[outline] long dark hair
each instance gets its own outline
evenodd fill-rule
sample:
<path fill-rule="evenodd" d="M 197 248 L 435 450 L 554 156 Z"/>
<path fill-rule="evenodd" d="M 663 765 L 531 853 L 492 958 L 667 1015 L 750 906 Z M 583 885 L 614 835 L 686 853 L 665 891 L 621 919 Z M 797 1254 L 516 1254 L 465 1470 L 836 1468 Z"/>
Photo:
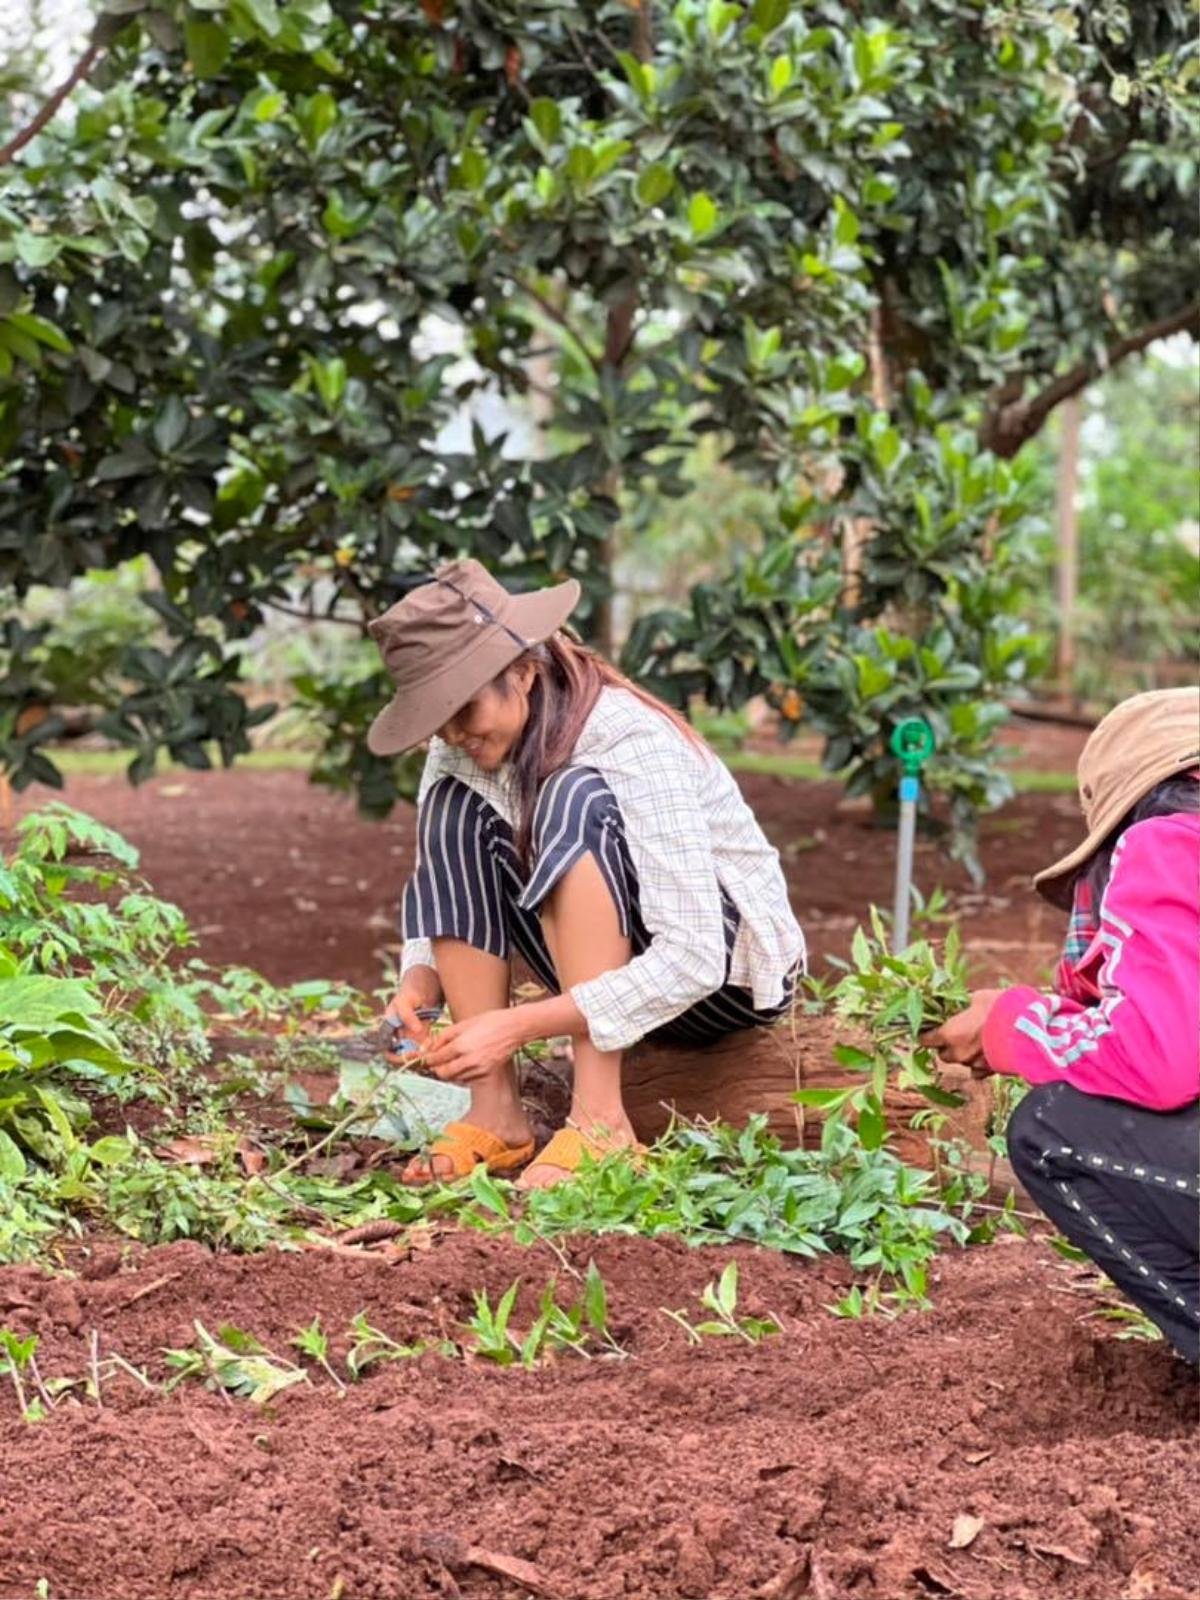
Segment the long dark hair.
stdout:
<path fill-rule="evenodd" d="M 560 631 L 521 656 L 493 681 L 499 693 L 510 693 L 510 674 L 531 663 L 535 671 L 529 694 L 529 716 L 512 758 L 518 826 L 515 840 L 522 859 L 528 861 L 538 791 L 547 778 L 566 764 L 604 687 L 624 689 L 657 712 L 697 748 L 707 751 L 707 745 L 680 713 L 638 686 L 597 653 Z"/>
<path fill-rule="evenodd" d="M 1118 841 L 1129 828 L 1142 821 L 1178 813 L 1200 813 L 1200 783 L 1191 769 L 1163 780 L 1129 810 L 1120 822 L 1077 873 L 1076 882 L 1086 884 L 1090 893 L 1092 906 L 1098 908 L 1110 878 L 1113 857 Z"/>

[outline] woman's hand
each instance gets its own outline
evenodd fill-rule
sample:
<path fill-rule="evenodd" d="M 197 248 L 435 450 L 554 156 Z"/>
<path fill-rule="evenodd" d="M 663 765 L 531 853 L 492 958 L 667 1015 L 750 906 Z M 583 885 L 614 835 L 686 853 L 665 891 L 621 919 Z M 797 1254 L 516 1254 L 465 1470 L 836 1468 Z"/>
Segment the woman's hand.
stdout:
<path fill-rule="evenodd" d="M 505 1066 L 518 1046 L 526 1040 L 511 1008 L 485 1012 L 453 1025 L 444 1031 L 425 1055 L 425 1063 L 439 1078 L 467 1083 L 490 1075 Z"/>
<path fill-rule="evenodd" d="M 985 1075 L 991 1072 L 983 1056 L 982 1032 L 993 1003 L 1002 991 L 998 989 L 982 989 L 972 993 L 968 1007 L 950 1018 L 939 1027 L 922 1036 L 921 1043 L 934 1050 L 948 1061 L 968 1065 L 976 1074 Z"/>
<path fill-rule="evenodd" d="M 404 976 L 397 992 L 385 1009 L 385 1022 L 398 1023 L 400 1036 L 412 1040 L 418 1047 L 426 1044 L 431 1035 L 429 1025 L 418 1013 L 424 1009 L 434 1009 L 442 1003 L 442 993 L 436 970 L 427 966 L 418 966 L 410 969 Z M 410 1064 L 404 1053 L 385 1050 L 385 1057 L 394 1064 L 403 1065 Z"/>

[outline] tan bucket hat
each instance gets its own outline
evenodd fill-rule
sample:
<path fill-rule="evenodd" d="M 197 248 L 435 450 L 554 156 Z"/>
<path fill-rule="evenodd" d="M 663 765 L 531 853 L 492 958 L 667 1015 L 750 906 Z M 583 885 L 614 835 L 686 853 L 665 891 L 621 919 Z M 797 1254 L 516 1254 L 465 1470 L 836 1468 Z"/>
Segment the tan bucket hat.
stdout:
<path fill-rule="evenodd" d="M 551 636 L 567 619 L 580 598 L 580 584 L 574 579 L 530 594 L 512 595 L 474 559 L 460 559 L 439 568 L 430 582 L 421 585 L 369 624 L 369 631 L 378 646 L 397 692 L 375 719 L 368 733 L 368 747 L 376 756 L 399 754 L 427 740 L 481 689 L 529 648 Z"/>
<path fill-rule="evenodd" d="M 1078 847 L 1034 878 L 1035 887 L 1052 904 L 1070 910 L 1074 875 L 1119 824 L 1126 813 L 1163 780 L 1200 764 L 1200 688 L 1185 687 L 1144 693 L 1124 701 L 1104 717 L 1091 734 L 1080 757 L 1077 772 L 1080 801 L 1088 834 Z"/>

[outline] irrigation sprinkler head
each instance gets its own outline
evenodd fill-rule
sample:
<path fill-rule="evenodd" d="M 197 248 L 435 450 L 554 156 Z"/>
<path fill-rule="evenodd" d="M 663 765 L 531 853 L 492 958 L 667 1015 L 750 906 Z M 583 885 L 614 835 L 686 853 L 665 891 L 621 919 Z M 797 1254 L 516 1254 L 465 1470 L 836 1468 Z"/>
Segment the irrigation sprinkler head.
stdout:
<path fill-rule="evenodd" d="M 934 752 L 936 742 L 933 728 L 924 718 L 914 717 L 900 722 L 893 730 L 890 741 L 890 748 L 899 759 L 906 777 L 918 777 L 923 766 Z"/>

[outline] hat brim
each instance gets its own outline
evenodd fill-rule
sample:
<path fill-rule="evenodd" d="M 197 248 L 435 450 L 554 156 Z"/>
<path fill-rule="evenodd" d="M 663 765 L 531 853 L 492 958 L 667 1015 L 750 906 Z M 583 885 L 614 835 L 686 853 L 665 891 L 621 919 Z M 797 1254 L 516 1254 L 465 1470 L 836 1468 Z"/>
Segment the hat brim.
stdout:
<path fill-rule="evenodd" d="M 524 651 L 503 627 L 491 622 L 477 647 L 467 657 L 448 662 L 442 671 L 422 685 L 399 691 L 375 718 L 368 732 L 367 743 L 372 753 L 383 757 L 402 754 L 429 740 L 448 720 Z M 530 645 L 543 642 L 565 623 L 579 601 L 582 587 L 572 578 L 564 583 L 528 594 L 512 596 L 503 613 L 503 623 Z"/>
<path fill-rule="evenodd" d="M 1135 790 L 1122 793 L 1113 807 L 1100 815 L 1083 841 L 1074 849 L 1052 865 L 1034 876 L 1033 885 L 1039 894 L 1057 908 L 1068 911 L 1072 908 L 1075 876 L 1120 823 L 1129 810 L 1166 779 L 1196 766 L 1199 756 L 1192 754 L 1173 763 L 1154 769 Z"/>

